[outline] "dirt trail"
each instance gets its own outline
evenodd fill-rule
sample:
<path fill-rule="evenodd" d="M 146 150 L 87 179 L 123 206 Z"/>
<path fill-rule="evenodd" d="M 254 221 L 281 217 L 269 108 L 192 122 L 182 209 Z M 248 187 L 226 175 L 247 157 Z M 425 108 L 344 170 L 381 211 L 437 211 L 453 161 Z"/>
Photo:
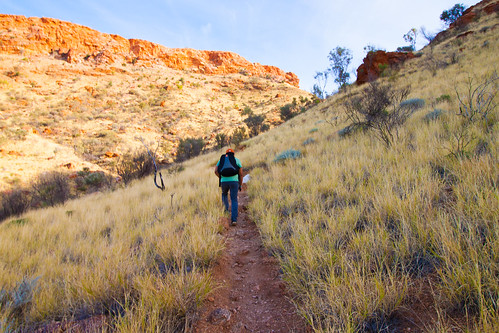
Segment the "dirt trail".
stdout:
<path fill-rule="evenodd" d="M 262 332 L 269 333 L 311 332 L 302 318 L 297 313 L 289 298 L 285 283 L 280 279 L 280 268 L 276 260 L 268 255 L 263 246 L 261 238 L 255 223 L 249 218 L 247 211 L 248 195 L 244 191 L 239 193 L 239 216 L 237 226 L 228 227 L 229 218 L 221 218 L 226 228 L 226 249 L 213 270 L 213 277 L 219 287 L 207 301 L 194 328 L 194 333 Z"/>

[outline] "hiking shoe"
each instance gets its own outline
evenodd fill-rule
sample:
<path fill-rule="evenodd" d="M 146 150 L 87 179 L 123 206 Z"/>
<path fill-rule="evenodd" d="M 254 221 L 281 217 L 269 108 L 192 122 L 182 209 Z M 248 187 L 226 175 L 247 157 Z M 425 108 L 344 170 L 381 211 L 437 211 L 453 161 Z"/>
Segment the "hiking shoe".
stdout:
<path fill-rule="evenodd" d="M 231 226 L 236 226 L 237 225 L 237 221 L 232 221 L 231 224 Z"/>

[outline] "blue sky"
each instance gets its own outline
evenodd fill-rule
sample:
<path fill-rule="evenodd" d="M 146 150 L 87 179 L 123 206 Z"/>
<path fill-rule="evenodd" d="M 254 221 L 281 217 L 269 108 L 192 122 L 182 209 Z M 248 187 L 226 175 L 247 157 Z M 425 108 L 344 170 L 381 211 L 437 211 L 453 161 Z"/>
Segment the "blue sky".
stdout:
<path fill-rule="evenodd" d="M 350 69 L 353 74 L 365 55 L 363 48 L 368 44 L 390 51 L 404 45 L 403 35 L 413 28 L 426 27 L 428 31 L 436 32 L 444 28 L 439 18 L 442 11 L 450 8 L 458 2 L 470 6 L 479 1 L 433 0 L 275 0 L 209 0 L 154 0 L 150 1 L 75 0 L 0 0 L 0 13 L 55 18 L 83 25 L 102 32 L 117 34 L 127 38 L 145 39 L 169 47 L 186 47 L 203 50 L 219 50 L 235 52 L 252 62 L 277 66 L 286 71 L 294 72 L 301 79 L 300 88 L 309 91 L 313 88 L 315 72 L 324 70 L 328 65 L 327 54 L 338 45 L 351 49 L 354 57 Z M 424 45 L 423 38 L 419 36 L 418 48 Z"/>

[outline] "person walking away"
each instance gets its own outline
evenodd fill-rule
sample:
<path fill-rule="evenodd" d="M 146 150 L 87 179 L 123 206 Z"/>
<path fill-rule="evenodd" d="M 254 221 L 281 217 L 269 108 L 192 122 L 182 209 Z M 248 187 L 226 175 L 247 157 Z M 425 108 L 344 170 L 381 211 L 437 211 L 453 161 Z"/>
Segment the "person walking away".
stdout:
<path fill-rule="evenodd" d="M 241 189 L 243 178 L 243 172 L 242 165 L 239 159 L 234 156 L 234 150 L 229 148 L 224 155 L 221 156 L 215 168 L 215 173 L 219 179 L 219 185 L 222 190 L 222 201 L 226 211 L 229 212 L 229 205 L 228 196 L 230 191 L 231 211 L 231 225 L 234 226 L 237 224 L 238 212 L 238 193 Z"/>

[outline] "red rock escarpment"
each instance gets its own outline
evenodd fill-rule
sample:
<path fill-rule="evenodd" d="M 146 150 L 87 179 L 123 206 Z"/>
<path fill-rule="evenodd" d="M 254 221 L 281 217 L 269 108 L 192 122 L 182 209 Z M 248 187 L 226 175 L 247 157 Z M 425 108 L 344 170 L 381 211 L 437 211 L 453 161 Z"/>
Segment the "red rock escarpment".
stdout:
<path fill-rule="evenodd" d="M 37 55 L 56 55 L 69 62 L 74 63 L 89 61 L 93 61 L 98 64 L 127 63 L 132 63 L 138 66 L 150 67 L 156 65 L 164 65 L 172 69 L 187 70 L 205 74 L 219 74 L 242 73 L 249 75 L 267 77 L 286 82 L 294 86 L 299 87 L 299 79 L 294 73 L 286 72 L 274 66 L 268 66 L 250 62 L 236 53 L 220 51 L 203 51 L 185 48 L 170 48 L 147 41 L 136 39 L 126 39 L 118 35 L 102 33 L 87 27 L 55 19 L 30 17 L 0 14 L 0 52 L 12 54 Z"/>
<path fill-rule="evenodd" d="M 357 70 L 357 79 L 356 83 L 359 85 L 369 82 L 373 81 L 380 77 L 382 73 L 386 68 L 390 68 L 401 64 L 407 60 L 415 57 L 412 52 L 386 52 L 381 50 L 374 52 L 369 52 L 362 62 L 364 63 L 360 65 Z"/>

